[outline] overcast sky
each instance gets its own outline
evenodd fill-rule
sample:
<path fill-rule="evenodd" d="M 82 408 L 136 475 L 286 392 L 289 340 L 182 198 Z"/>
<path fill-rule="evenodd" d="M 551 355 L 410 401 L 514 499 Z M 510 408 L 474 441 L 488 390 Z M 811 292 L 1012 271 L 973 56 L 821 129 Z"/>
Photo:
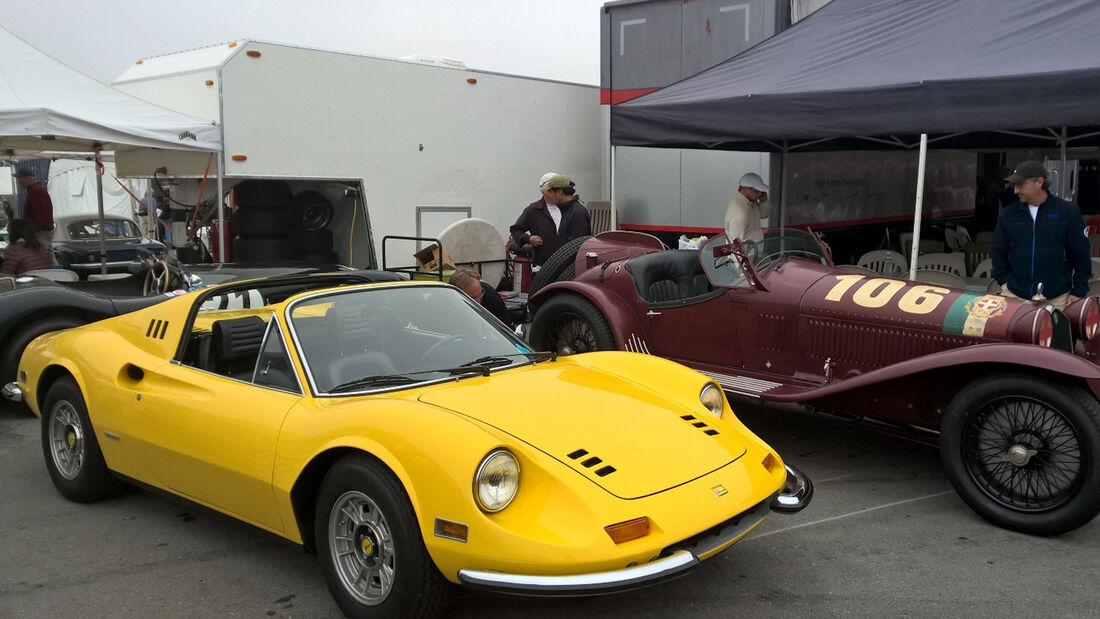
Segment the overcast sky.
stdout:
<path fill-rule="evenodd" d="M 0 23 L 11 32 L 64 63 L 107 84 L 140 58 L 247 38 L 381 56 L 399 57 L 414 54 L 427 54 L 459 59 L 472 68 L 589 84 L 599 84 L 599 15 L 603 0 L 317 0 L 289 2 L 282 0 L 115 0 L 47 0 L 36 3 L 19 0 L 0 0 Z"/>

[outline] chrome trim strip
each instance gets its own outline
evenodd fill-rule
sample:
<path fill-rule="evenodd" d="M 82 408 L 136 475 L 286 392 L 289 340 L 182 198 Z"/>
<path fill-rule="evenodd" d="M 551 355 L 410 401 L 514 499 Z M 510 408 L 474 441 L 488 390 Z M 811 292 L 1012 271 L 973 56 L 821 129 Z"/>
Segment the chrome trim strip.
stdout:
<path fill-rule="evenodd" d="M 460 569 L 458 576 L 461 583 L 470 587 L 504 593 L 535 595 L 588 595 L 621 591 L 652 584 L 681 575 L 698 564 L 699 560 L 690 552 L 682 550 L 671 555 L 642 565 L 604 572 L 562 576 L 540 576 Z"/>
<path fill-rule="evenodd" d="M 742 376 L 733 376 L 702 370 L 696 370 L 701 373 L 715 380 L 726 390 L 748 395 L 752 395 L 757 396 L 765 392 L 782 386 L 781 383 L 748 377 Z"/>
<path fill-rule="evenodd" d="M 23 393 L 17 382 L 9 382 L 3 386 L 2 391 L 3 398 L 13 402 L 23 402 Z"/>

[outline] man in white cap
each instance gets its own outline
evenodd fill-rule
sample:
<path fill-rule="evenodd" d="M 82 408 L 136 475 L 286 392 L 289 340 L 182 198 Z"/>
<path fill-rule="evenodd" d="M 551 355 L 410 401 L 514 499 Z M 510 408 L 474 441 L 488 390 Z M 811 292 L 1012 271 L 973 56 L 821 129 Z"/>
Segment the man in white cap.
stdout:
<path fill-rule="evenodd" d="M 763 241 L 761 220 L 768 217 L 770 213 L 770 207 L 767 203 L 769 187 L 758 174 L 749 172 L 740 178 L 738 191 L 730 201 L 725 218 L 725 232 L 729 240 L 736 238 L 742 240 Z"/>

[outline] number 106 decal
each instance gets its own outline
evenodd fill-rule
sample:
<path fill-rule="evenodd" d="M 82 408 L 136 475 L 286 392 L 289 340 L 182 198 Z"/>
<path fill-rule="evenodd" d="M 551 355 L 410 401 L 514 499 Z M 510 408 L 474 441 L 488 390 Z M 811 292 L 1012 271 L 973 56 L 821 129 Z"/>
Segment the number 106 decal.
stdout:
<path fill-rule="evenodd" d="M 880 308 L 886 306 L 904 289 L 905 291 L 896 302 L 899 309 L 904 312 L 914 314 L 927 314 L 933 311 L 941 304 L 945 295 L 951 292 L 949 288 L 927 285 L 911 285 L 901 280 L 885 278 L 874 278 L 861 282 L 867 276 L 858 274 L 836 275 L 837 282 L 825 296 L 826 301 L 838 302 L 853 288 L 852 301 L 860 306 L 868 308 Z"/>

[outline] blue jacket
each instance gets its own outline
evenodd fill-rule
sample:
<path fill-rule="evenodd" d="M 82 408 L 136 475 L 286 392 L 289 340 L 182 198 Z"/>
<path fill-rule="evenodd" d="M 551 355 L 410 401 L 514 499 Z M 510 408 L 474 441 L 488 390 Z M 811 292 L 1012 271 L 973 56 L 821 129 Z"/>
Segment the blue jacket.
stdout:
<path fill-rule="evenodd" d="M 1036 292 L 1036 283 L 1043 282 L 1043 295 L 1049 299 L 1068 292 L 1079 297 L 1087 296 L 1091 269 L 1090 248 L 1082 216 L 1077 206 L 1050 194 L 1039 207 L 1034 224 L 1027 206 L 1019 201 L 1006 207 L 996 223 L 992 251 L 993 276 L 1000 283 L 1007 284 L 1010 291 L 1021 298 L 1030 299 Z"/>

